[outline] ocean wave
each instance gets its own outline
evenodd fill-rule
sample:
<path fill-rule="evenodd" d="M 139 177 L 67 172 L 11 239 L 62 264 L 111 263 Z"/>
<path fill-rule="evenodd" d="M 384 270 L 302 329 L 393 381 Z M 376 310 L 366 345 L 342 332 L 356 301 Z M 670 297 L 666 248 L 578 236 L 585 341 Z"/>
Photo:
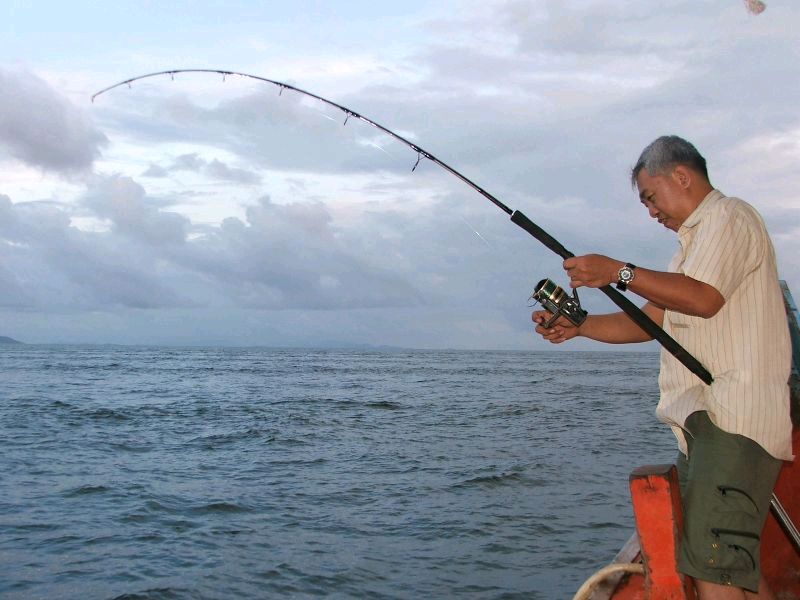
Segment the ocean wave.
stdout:
<path fill-rule="evenodd" d="M 136 592 L 126 593 L 113 597 L 112 600 L 181 600 L 191 598 L 194 600 L 199 600 L 204 597 L 200 595 L 194 595 L 197 593 L 187 588 L 174 588 L 167 587 L 163 588 L 154 588 Z"/>
<path fill-rule="evenodd" d="M 110 491 L 111 488 L 101 485 L 84 485 L 64 491 L 61 495 L 66 498 L 71 498 L 94 494 L 101 494 Z"/>
<path fill-rule="evenodd" d="M 454 484 L 450 487 L 459 488 L 475 486 L 483 486 L 492 487 L 520 483 L 524 478 L 518 473 L 514 472 L 505 473 L 479 476 Z"/>
<path fill-rule="evenodd" d="M 110 448 L 114 450 L 129 453 L 141 454 L 150 452 L 154 450 L 154 446 L 149 444 L 115 441 L 110 444 Z"/>
<path fill-rule="evenodd" d="M 387 410 L 401 410 L 406 407 L 401 403 L 392 401 L 383 400 L 381 401 L 375 401 L 366 403 L 367 407 L 371 408 Z"/>
<path fill-rule="evenodd" d="M 200 506 L 193 507 L 189 511 L 190 513 L 198 515 L 223 513 L 221 514 L 247 513 L 252 512 L 253 508 L 244 505 L 223 501 L 216 501 Z"/>
<path fill-rule="evenodd" d="M 206 449 L 214 449 L 229 445 L 252 440 L 275 441 L 274 431 L 267 431 L 257 428 L 250 428 L 240 431 L 203 435 L 192 438 L 186 443 L 189 445 L 198 445 Z"/>
<path fill-rule="evenodd" d="M 109 408 L 100 408 L 88 412 L 87 415 L 90 419 L 124 421 L 131 419 L 131 415 L 122 410 L 117 410 Z"/>

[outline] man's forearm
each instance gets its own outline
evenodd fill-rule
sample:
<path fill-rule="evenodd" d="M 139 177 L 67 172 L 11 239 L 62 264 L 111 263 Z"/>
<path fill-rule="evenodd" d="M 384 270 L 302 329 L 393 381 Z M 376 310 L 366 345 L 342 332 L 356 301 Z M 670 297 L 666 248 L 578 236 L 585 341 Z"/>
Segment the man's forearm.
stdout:
<path fill-rule="evenodd" d="M 590 315 L 578 330 L 579 335 L 594 340 L 612 344 L 637 343 L 649 341 L 653 338 L 643 330 L 624 312 L 603 315 Z M 663 309 L 648 303 L 642 310 L 660 327 L 663 323 Z"/>
<path fill-rule="evenodd" d="M 675 273 L 655 271 L 637 267 L 635 279 L 629 284 L 628 289 L 661 307 L 684 314 L 706 318 L 714 316 L 725 303 L 724 298 L 714 287 L 679 273 Z"/>

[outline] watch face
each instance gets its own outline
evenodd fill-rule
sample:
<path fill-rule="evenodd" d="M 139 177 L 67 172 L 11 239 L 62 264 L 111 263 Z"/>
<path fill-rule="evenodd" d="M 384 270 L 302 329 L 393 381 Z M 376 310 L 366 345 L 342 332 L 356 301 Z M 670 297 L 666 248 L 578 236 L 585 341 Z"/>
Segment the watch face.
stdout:
<path fill-rule="evenodd" d="M 619 278 L 622 282 L 626 283 L 630 282 L 633 278 L 633 274 L 632 270 L 628 267 L 623 267 L 619 272 Z"/>

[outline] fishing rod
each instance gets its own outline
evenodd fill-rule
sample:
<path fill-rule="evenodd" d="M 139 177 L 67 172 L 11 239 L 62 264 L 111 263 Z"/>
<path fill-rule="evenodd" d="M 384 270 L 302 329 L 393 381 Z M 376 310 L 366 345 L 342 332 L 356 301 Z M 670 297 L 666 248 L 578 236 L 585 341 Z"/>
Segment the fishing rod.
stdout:
<path fill-rule="evenodd" d="M 227 76 L 236 76 L 255 80 L 277 86 L 281 95 L 286 89 L 314 99 L 342 111 L 345 115 L 344 125 L 352 118 L 362 121 L 404 144 L 417 153 L 417 160 L 412 169 L 413 173 L 423 158 L 439 166 L 469 186 L 510 216 L 511 221 L 526 231 L 549 249 L 565 259 L 575 256 L 559 242 L 521 212 L 510 208 L 494 196 L 465 176 L 421 147 L 386 127 L 338 103 L 287 83 L 255 75 L 233 71 L 214 69 L 175 69 L 156 72 L 138 76 L 122 81 L 101 90 L 91 96 L 92 103 L 99 96 L 118 87 L 131 84 L 140 80 L 165 75 L 172 77 L 177 74 L 186 73 L 207 73 L 221 75 L 224 81 Z M 637 306 L 617 290 L 608 285 L 598 288 L 646 333 L 656 340 L 680 362 L 705 383 L 710 385 L 714 378 L 697 359 L 686 350 L 651 319 Z"/>

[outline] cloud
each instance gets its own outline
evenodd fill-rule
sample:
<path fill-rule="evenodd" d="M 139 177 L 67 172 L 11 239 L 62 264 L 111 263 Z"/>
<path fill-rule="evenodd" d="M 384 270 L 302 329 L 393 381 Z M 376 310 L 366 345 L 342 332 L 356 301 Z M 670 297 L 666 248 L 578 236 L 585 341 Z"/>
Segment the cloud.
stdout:
<path fill-rule="evenodd" d="M 8 229 L 14 225 L 16 217 L 15 211 L 9 196 L 0 193 L 0 232 L 4 229 Z"/>
<path fill-rule="evenodd" d="M 431 300 L 403 275 L 383 261 L 374 261 L 349 247 L 345 240 L 361 234 L 338 230 L 324 203 L 273 204 L 266 195 L 247 209 L 245 220 L 230 217 L 217 226 L 194 226 L 187 218 L 168 210 L 168 201 L 151 198 L 140 184 L 127 177 L 111 176 L 95 180 L 78 206 L 51 201 L 15 203 L 0 195 L 0 263 L 6 288 L 14 290 L 15 305 L 25 299 L 31 309 L 56 308 L 63 310 L 112 309 L 116 306 L 139 308 L 200 307 L 233 307 L 277 310 L 294 309 L 345 309 L 419 305 Z M 76 228 L 71 219 L 77 213 L 109 223 L 107 231 L 87 231 Z"/>
<path fill-rule="evenodd" d="M 7 219 L 0 220 L 0 264 L 5 287 L 15 292 L 3 301 L 3 305 L 29 311 L 81 311 L 122 306 L 147 308 L 190 304 L 159 280 L 159 264 L 150 250 L 122 236 L 78 230 L 71 225 L 71 210 L 69 206 L 54 202 L 28 202 L 13 204 L 0 197 L 0 210 Z"/>
<path fill-rule="evenodd" d="M 108 142 L 107 137 L 94 126 L 84 112 L 75 107 L 68 99 L 44 81 L 30 72 L 10 71 L 0 68 L 0 150 L 4 149 L 10 156 L 31 166 L 64 173 L 89 170 L 100 153 L 100 148 Z"/>
<path fill-rule="evenodd" d="M 402 146 L 402 152 L 394 155 L 399 144 L 387 153 L 375 147 L 375 129 L 355 119 L 350 119 L 345 127 L 346 114 L 341 111 L 288 90 L 278 95 L 274 86 L 268 84 L 246 85 L 238 79 L 225 84 L 227 94 L 232 89 L 241 89 L 241 95 L 232 97 L 227 96 L 215 102 L 201 93 L 196 97 L 157 87 L 161 94 L 150 92 L 149 102 L 132 102 L 130 95 L 137 93 L 137 89 L 114 91 L 99 107 L 105 120 L 114 127 L 127 129 L 141 143 L 166 146 L 177 143 L 216 148 L 235 156 L 244 164 L 252 166 L 250 171 L 232 169 L 226 164 L 203 164 L 201 156 L 195 153 L 183 155 L 184 164 L 159 165 L 169 172 L 174 166 L 204 171 L 207 175 L 233 179 L 243 183 L 255 182 L 256 178 L 250 172 L 254 169 L 274 169 L 286 171 L 326 173 L 370 173 L 380 170 L 409 169 L 407 161 L 416 155 Z M 404 158 L 401 168 L 398 164 L 397 155 Z M 184 75 L 185 79 L 204 75 Z M 151 174 L 160 175 L 163 171 L 155 170 Z M 393 143 L 386 138 L 387 147 Z"/>
<path fill-rule="evenodd" d="M 177 157 L 174 162 L 171 168 L 173 170 L 185 170 L 198 172 L 208 164 L 193 152 L 192 154 L 184 154 Z"/>
<path fill-rule="evenodd" d="M 142 172 L 142 177 L 153 178 L 163 178 L 167 177 L 169 173 L 168 169 L 155 164 L 151 164 L 146 171 Z"/>
<path fill-rule="evenodd" d="M 148 168 L 142 175 L 143 177 L 158 178 L 163 178 L 174 172 L 187 171 L 198 173 L 215 180 L 246 185 L 255 185 L 261 182 L 261 177 L 253 171 L 232 167 L 216 158 L 209 161 L 201 157 L 196 153 L 188 153 L 176 157 L 172 163 L 166 167 L 152 164 Z"/>
<path fill-rule="evenodd" d="M 170 200 L 152 198 L 141 184 L 124 176 L 97 177 L 78 204 L 47 202 L 11 203 L 9 198 L 0 196 L 0 263 L 6 267 L 2 278 L 14 286 L 16 302 L 26 301 L 31 310 L 113 310 L 117 307 L 157 309 L 186 307 L 253 310 L 338 310 L 464 307 L 476 305 L 523 307 L 534 277 L 529 266 L 547 252 L 481 203 L 465 204 L 463 195 L 443 196 L 425 213 L 409 209 L 401 197 L 367 205 L 345 219 L 336 217 L 335 201 L 307 201 L 278 204 L 263 195 L 247 207 L 244 218 L 229 217 L 218 225 L 197 225 L 170 210 Z M 73 224 L 76 214 L 108 223 L 106 230 L 83 231 Z M 510 263 L 503 258 L 516 254 L 523 258 Z M 510 291 L 508 281 L 518 282 Z"/>
<path fill-rule="evenodd" d="M 383 265 L 375 264 L 342 241 L 341 236 L 345 234 L 333 226 L 331 215 L 323 203 L 301 203 L 278 205 L 265 196 L 247 210 L 246 219 L 228 218 L 217 228 L 208 229 L 206 235 L 192 240 L 176 260 L 184 267 L 210 281 L 239 307 L 273 309 L 305 308 L 328 309 L 405 306 L 423 303 L 423 295 L 406 278 Z"/>
<path fill-rule="evenodd" d="M 214 159 L 205 166 L 205 173 L 209 176 L 224 181 L 234 182 L 242 184 L 251 185 L 260 183 L 261 179 L 256 173 L 242 169 L 230 167 L 226 164 L 218 159 Z"/>
<path fill-rule="evenodd" d="M 143 187 L 128 177 L 113 176 L 101 179 L 90 187 L 84 199 L 85 204 L 96 216 L 110 221 L 115 232 L 150 245 L 180 244 L 185 241 L 189 222 L 187 218 L 177 213 L 161 210 L 163 203 L 147 197 Z"/>

